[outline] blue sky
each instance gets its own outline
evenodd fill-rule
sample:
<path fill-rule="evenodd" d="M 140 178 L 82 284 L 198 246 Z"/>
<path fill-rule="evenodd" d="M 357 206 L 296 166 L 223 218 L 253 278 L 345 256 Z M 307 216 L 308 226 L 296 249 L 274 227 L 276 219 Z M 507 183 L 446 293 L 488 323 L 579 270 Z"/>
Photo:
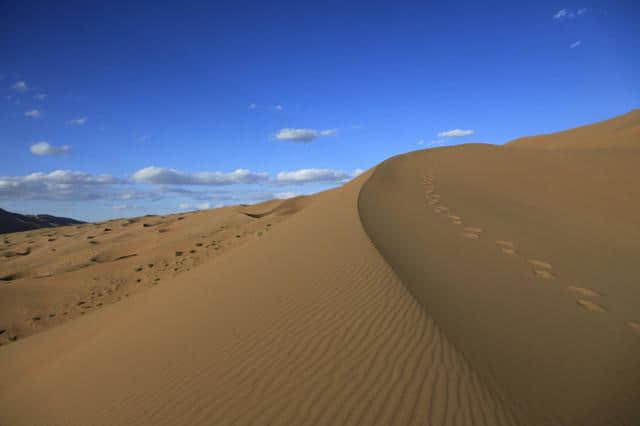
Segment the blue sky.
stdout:
<path fill-rule="evenodd" d="M 612 117 L 640 106 L 640 39 L 633 27 L 640 17 L 640 5 L 633 1 L 569 2 L 565 1 L 513 2 L 239 2 L 183 2 L 168 6 L 158 2 L 28 2 L 11 0 L 0 3 L 0 143 L 2 158 L 0 173 L 0 207 L 13 211 L 52 214 L 92 220 L 255 202 L 269 198 L 311 193 L 338 185 L 392 155 L 417 149 L 471 142 L 503 143 L 519 136 L 555 131 Z"/>

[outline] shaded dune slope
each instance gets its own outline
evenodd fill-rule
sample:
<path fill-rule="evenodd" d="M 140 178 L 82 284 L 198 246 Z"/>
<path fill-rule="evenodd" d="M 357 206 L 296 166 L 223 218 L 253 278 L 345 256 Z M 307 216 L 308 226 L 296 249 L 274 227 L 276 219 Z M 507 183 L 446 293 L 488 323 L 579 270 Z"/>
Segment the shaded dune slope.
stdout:
<path fill-rule="evenodd" d="M 478 144 L 419 151 L 395 157 L 381 164 L 364 185 L 359 196 L 359 210 L 363 225 L 371 240 L 411 292 L 487 383 L 493 383 L 504 392 L 532 424 L 593 425 L 638 425 L 640 414 L 640 289 L 637 271 L 637 256 L 640 251 L 640 148 L 615 138 L 593 150 L 575 149 L 533 150 Z M 580 141 L 559 141 L 564 146 L 577 146 Z"/>
<path fill-rule="evenodd" d="M 368 173 L 341 188 L 313 196 L 313 203 L 271 232 L 224 257 L 181 275 L 175 285 L 166 285 L 0 349 L 0 424 L 22 425 L 203 424 L 390 424 L 485 425 L 518 424 L 508 404 L 485 386 L 475 372 L 419 306 L 367 238 L 360 224 L 356 198 Z"/>

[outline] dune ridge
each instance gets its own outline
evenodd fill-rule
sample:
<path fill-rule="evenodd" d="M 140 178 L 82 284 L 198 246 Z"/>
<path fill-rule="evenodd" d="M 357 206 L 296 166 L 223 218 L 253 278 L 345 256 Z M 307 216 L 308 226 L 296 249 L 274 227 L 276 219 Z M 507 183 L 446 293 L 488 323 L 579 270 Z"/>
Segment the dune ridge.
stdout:
<path fill-rule="evenodd" d="M 402 424 L 484 425 L 521 424 L 513 408 L 495 391 L 486 385 L 405 288 L 369 240 L 361 226 L 357 206 L 358 193 L 369 172 L 340 188 L 313 196 L 313 203 L 268 233 L 214 262 L 209 262 L 147 292 L 14 343 L 0 347 L 0 422 L 14 425 L 139 424 Z"/>
<path fill-rule="evenodd" d="M 486 382 L 492 382 L 510 396 L 531 424 L 586 425 L 633 425 L 640 419 L 640 344 L 637 327 L 640 297 L 635 264 L 640 248 L 640 192 L 635 182 L 640 182 L 638 138 L 626 139 L 628 133 L 599 142 L 598 149 L 575 149 L 582 141 L 565 139 L 589 133 L 604 134 L 616 119 L 584 129 L 562 134 L 554 150 L 474 144 L 419 151 L 394 157 L 380 164 L 359 193 L 359 213 L 368 236 L 405 285 Z M 630 128 L 638 129 L 638 115 L 637 110 L 622 119 Z"/>
<path fill-rule="evenodd" d="M 506 145 L 512 148 L 551 150 L 570 150 L 617 149 L 640 148 L 640 109 L 635 109 L 627 113 L 599 122 L 571 129 L 549 134 L 523 137 L 510 141 Z"/>

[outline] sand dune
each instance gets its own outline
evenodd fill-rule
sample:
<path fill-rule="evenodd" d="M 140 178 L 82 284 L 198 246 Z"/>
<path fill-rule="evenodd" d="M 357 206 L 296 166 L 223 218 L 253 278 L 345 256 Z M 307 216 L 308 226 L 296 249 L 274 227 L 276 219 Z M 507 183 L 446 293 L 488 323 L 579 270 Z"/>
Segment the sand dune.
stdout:
<path fill-rule="evenodd" d="M 150 217 L 8 235 L 2 250 L 0 304 L 0 425 L 220 424 L 541 425 L 635 425 L 640 417 L 640 288 L 635 270 L 640 246 L 639 148 L 634 135 L 638 122 L 637 112 L 590 127 L 502 146 L 476 144 L 412 152 L 388 160 L 340 188 L 310 196 L 166 217 Z"/>
<path fill-rule="evenodd" d="M 578 150 L 636 148 L 640 148 L 640 109 L 636 109 L 608 120 L 572 129 L 550 134 L 525 137 L 511 141 L 507 145 L 514 148 L 550 150 Z"/>
<path fill-rule="evenodd" d="M 250 207 L 262 211 L 266 207 L 275 209 L 279 214 L 267 215 L 260 221 L 242 214 L 245 209 L 241 206 L 166 216 L 149 216 L 131 219 L 114 220 L 98 224 L 86 224 L 3 235 L 0 245 L 0 283 L 8 284 L 0 286 L 0 345 L 23 338 L 160 285 L 208 261 L 220 258 L 269 232 L 304 206 L 304 202 L 294 200 L 276 200 Z M 300 205 L 298 210 L 291 209 L 291 205 Z"/>
<path fill-rule="evenodd" d="M 416 152 L 392 158 L 379 166 L 360 192 L 360 212 L 365 228 L 381 253 L 446 334 L 486 379 L 498 383 L 520 406 L 534 424 L 591 425 L 637 424 L 640 419 L 640 336 L 631 324 L 640 318 L 640 288 L 637 278 L 637 258 L 640 248 L 640 140 L 635 136 L 627 140 L 627 129 L 640 129 L 638 111 L 617 119 L 561 134 L 555 147 L 553 137 L 529 138 L 527 147 L 545 147 L 541 150 L 523 149 L 516 143 L 501 147 L 477 144 Z M 612 126 L 620 130 L 619 137 L 599 141 L 598 150 L 569 150 L 581 144 L 580 134 L 605 134 Z"/>
<path fill-rule="evenodd" d="M 359 189 L 367 175 L 343 187 L 314 196 L 313 203 L 262 237 L 214 262 L 207 263 L 143 294 L 3 347 L 0 355 L 0 391 L 0 420 L 11 425 L 128 424 L 291 424 L 515 424 L 514 413 L 495 390 L 488 388 L 411 296 L 371 244 L 359 223 L 356 201 Z"/>

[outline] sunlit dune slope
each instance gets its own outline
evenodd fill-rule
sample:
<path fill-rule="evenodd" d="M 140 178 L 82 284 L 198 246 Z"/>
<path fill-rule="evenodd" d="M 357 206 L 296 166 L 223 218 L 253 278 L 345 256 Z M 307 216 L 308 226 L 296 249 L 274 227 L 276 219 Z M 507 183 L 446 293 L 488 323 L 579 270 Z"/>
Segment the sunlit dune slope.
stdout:
<path fill-rule="evenodd" d="M 152 216 L 114 220 L 96 224 L 86 224 L 6 234 L 0 240 L 0 345 L 29 336 L 160 285 L 208 262 L 221 259 L 226 255 L 269 232 L 297 211 L 290 206 L 304 205 L 304 197 L 288 200 L 274 200 L 248 207 L 238 206 L 165 216 Z M 246 216 L 246 211 L 263 211 L 259 219 Z"/>
<path fill-rule="evenodd" d="M 244 206 L 238 210 L 258 215 L 276 207 L 297 212 L 272 230 L 223 256 L 165 281 L 149 291 L 0 348 L 0 424 L 20 425 L 209 424 L 278 424 L 483 425 L 517 424 L 517 413 L 498 390 L 487 386 L 408 292 L 370 242 L 360 224 L 357 208 L 357 195 L 368 173 L 342 187 L 307 198 L 257 206 Z"/>
<path fill-rule="evenodd" d="M 429 314 L 487 382 L 496 383 L 519 406 L 533 424 L 592 425 L 632 425 L 640 421 L 640 286 L 637 269 L 640 242 L 640 152 L 637 148 L 638 110 L 617 119 L 553 135 L 522 139 L 506 146 L 467 145 L 421 151 L 395 157 L 379 165 L 360 193 L 359 209 L 364 227 L 379 251 Z M 554 148 L 546 150 L 519 149 L 527 143 Z M 578 149 L 597 145 L 607 150 Z"/>
<path fill-rule="evenodd" d="M 577 150 L 592 149 L 629 148 L 640 149 L 640 109 L 635 109 L 628 113 L 601 122 L 555 133 L 521 138 L 509 142 L 507 146 L 518 148 L 550 150 Z"/>

